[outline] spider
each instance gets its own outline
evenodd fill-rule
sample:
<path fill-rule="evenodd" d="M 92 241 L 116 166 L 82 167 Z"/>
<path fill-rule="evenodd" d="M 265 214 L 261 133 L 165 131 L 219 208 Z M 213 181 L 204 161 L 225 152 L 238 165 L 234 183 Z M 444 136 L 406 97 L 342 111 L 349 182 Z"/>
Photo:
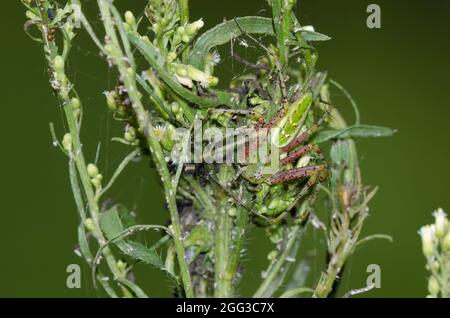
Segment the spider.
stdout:
<path fill-rule="evenodd" d="M 324 122 L 333 108 L 329 106 L 321 118 L 308 129 L 302 130 L 300 126 L 304 123 L 302 119 L 298 120 L 300 115 L 303 119 L 308 113 L 307 109 L 298 115 L 292 108 L 280 111 L 284 116 L 277 115 L 263 127 L 272 129 L 271 136 L 266 137 L 279 144 L 280 158 L 278 171 L 272 174 L 264 174 L 263 172 L 267 165 L 267 161 L 248 165 L 243 168 L 242 177 L 256 186 L 256 193 L 255 208 L 262 214 L 275 217 L 284 211 L 289 211 L 314 187 L 328 178 L 328 170 L 318 146 L 308 142 L 310 138 Z M 311 101 L 307 101 L 308 106 L 304 108 L 305 104 L 299 103 L 293 103 L 294 107 L 309 109 Z M 250 144 L 247 149 L 258 148 L 258 140 Z M 301 99 L 308 100 L 307 94 Z"/>
<path fill-rule="evenodd" d="M 246 188 L 254 195 L 246 203 L 242 202 L 242 195 L 232 194 L 236 201 L 249 209 L 249 202 L 254 207 L 250 209 L 260 216 L 276 217 L 284 211 L 289 211 L 303 198 L 320 183 L 328 179 L 328 170 L 318 146 L 309 142 L 311 137 L 326 120 L 332 111 L 332 106 L 328 105 L 323 115 L 314 123 L 307 125 L 307 118 L 313 105 L 313 93 L 302 94 L 299 99 L 290 105 L 282 108 L 274 117 L 265 123 L 259 116 L 255 121 L 255 128 L 259 132 L 257 137 L 253 137 L 244 147 L 244 159 L 249 159 L 251 163 L 245 162 L 240 165 L 237 180 L 245 180 Z M 279 156 L 279 165 L 275 171 L 267 173 L 269 162 L 268 158 L 262 158 L 259 154 L 259 148 L 267 146 L 268 141 L 276 146 L 278 151 L 269 156 Z M 224 110 L 226 114 L 231 112 L 240 115 L 249 115 L 249 111 L 237 110 Z M 240 182 L 239 189 L 242 193 L 242 182 Z"/>

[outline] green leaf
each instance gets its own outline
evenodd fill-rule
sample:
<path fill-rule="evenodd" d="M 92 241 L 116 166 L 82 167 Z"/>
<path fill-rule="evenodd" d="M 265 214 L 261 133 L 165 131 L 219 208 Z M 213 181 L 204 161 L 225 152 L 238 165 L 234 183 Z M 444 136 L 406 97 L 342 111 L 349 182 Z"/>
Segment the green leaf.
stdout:
<path fill-rule="evenodd" d="M 382 239 L 387 240 L 392 243 L 394 240 L 392 237 L 392 236 L 384 234 L 373 234 L 361 239 L 355 244 L 355 248 L 370 241 L 378 239 Z"/>
<path fill-rule="evenodd" d="M 387 137 L 391 136 L 395 134 L 396 130 L 390 128 L 378 126 L 364 125 L 355 125 L 343 129 L 335 130 L 327 130 L 319 132 L 314 139 L 314 143 L 322 143 L 331 140 L 336 139 L 340 139 L 360 137 Z"/>
<path fill-rule="evenodd" d="M 151 247 L 147 247 L 140 243 L 127 240 L 121 239 L 114 242 L 123 253 L 133 258 L 155 266 L 160 269 L 164 269 L 164 265 L 160 257 L 155 249 Z M 100 223 L 101 228 L 108 240 L 111 240 L 117 237 L 124 229 L 119 215 L 118 206 L 115 206 L 101 214 Z"/>
<path fill-rule="evenodd" d="M 195 43 L 190 58 L 189 63 L 194 66 L 200 69 L 204 69 L 205 63 L 205 59 L 208 53 L 213 48 L 227 43 L 233 39 L 243 35 L 242 31 L 249 34 L 263 34 L 274 36 L 275 32 L 273 26 L 272 19 L 268 18 L 253 16 L 249 16 L 247 17 L 242 17 L 231 20 L 218 25 L 201 35 Z"/>
<path fill-rule="evenodd" d="M 80 251 L 82 255 L 85 259 L 88 264 L 92 264 L 91 263 L 93 259 L 93 256 L 90 249 L 85 230 L 85 227 L 83 223 L 81 223 L 78 228 L 78 239 Z"/>
<path fill-rule="evenodd" d="M 177 94 L 189 102 L 203 108 L 213 108 L 222 105 L 229 106 L 233 108 L 238 108 L 232 100 L 232 96 L 226 92 L 222 91 L 214 91 L 214 97 L 207 97 L 203 96 L 201 97 L 192 91 L 184 87 L 169 74 L 163 67 L 164 63 L 156 50 L 151 43 L 149 43 L 142 39 L 140 35 L 129 31 L 128 35 L 129 39 L 141 53 L 146 60 L 156 71 L 156 72 L 165 84 Z"/>
<path fill-rule="evenodd" d="M 302 30 L 301 32 L 303 36 L 304 39 L 309 42 L 322 41 L 326 41 L 331 39 L 332 38 L 328 36 L 314 31 L 306 30 Z"/>

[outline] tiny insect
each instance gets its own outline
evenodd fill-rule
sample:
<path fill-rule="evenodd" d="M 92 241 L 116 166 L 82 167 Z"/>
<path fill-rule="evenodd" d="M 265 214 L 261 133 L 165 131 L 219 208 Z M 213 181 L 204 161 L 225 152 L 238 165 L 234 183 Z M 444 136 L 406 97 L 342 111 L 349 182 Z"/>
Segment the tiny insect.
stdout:
<path fill-rule="evenodd" d="M 55 8 L 48 8 L 47 11 L 47 15 L 49 22 L 54 22 L 52 21 L 56 18 L 57 10 Z"/>
<path fill-rule="evenodd" d="M 50 42 L 54 42 L 56 37 L 56 29 L 54 28 L 49 28 L 47 32 L 47 41 Z"/>

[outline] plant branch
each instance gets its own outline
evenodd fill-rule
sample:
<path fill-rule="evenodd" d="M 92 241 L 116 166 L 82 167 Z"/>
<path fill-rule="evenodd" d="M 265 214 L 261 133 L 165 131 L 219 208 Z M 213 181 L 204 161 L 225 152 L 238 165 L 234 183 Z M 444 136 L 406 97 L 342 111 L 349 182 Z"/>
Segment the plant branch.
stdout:
<path fill-rule="evenodd" d="M 110 41 L 109 46 L 108 54 L 114 61 L 126 87 L 131 100 L 133 109 L 136 115 L 139 126 L 145 133 L 147 142 L 162 180 L 170 213 L 172 225 L 170 227 L 172 232 L 183 285 L 187 297 L 193 297 L 192 283 L 190 277 L 188 265 L 185 256 L 185 249 L 182 240 L 181 226 L 176 203 L 176 196 L 173 190 L 172 182 L 168 168 L 164 158 L 161 146 L 154 134 L 154 130 L 147 113 L 144 108 L 141 101 L 141 95 L 137 89 L 136 82 L 135 65 L 132 63 L 130 68 L 127 64 L 132 62 L 133 58 L 124 56 L 119 43 L 111 15 L 111 10 L 112 4 L 106 0 L 97 0 L 106 34 Z M 128 43 L 128 38 L 121 38 L 124 42 Z M 121 19 L 115 24 L 122 24 Z M 125 47 L 129 46 L 126 43 Z"/>

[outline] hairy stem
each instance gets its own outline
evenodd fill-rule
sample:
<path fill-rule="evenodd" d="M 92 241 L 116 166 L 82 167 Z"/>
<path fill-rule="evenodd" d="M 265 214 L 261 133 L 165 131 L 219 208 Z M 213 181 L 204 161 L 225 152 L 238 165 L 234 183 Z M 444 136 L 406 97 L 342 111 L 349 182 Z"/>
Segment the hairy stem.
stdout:
<path fill-rule="evenodd" d="M 187 25 L 189 22 L 190 15 L 189 10 L 189 0 L 179 0 L 180 16 L 180 24 L 183 26 Z M 189 47 L 186 47 L 183 52 L 182 57 L 183 63 L 187 63 L 189 56 Z"/>
<path fill-rule="evenodd" d="M 275 28 L 278 42 L 279 56 L 280 63 L 282 67 L 286 65 L 288 61 L 288 52 L 287 41 L 290 30 L 290 11 L 284 10 L 283 5 L 283 0 L 272 0 L 272 10 Z"/>
<path fill-rule="evenodd" d="M 257 298 L 264 297 L 271 297 L 278 287 L 276 282 L 282 274 L 282 269 L 286 264 L 287 258 L 291 256 L 293 251 L 296 244 L 300 239 L 306 228 L 307 220 L 306 220 L 300 224 L 294 225 L 290 231 L 288 236 L 288 240 L 285 247 L 283 251 L 276 261 L 270 265 L 269 269 L 266 273 L 266 277 L 261 284 L 253 296 L 253 297 Z"/>
<path fill-rule="evenodd" d="M 244 208 L 239 205 L 236 206 L 237 212 L 237 217 L 233 231 L 235 236 L 231 238 L 234 243 L 234 247 L 231 251 L 231 253 L 228 265 L 226 272 L 227 272 L 227 277 L 235 278 L 238 268 L 241 256 L 244 243 L 245 236 L 249 220 L 248 211 Z"/>
<path fill-rule="evenodd" d="M 90 214 L 93 221 L 93 234 L 100 246 L 104 244 L 106 240 L 100 228 L 99 219 L 99 208 L 98 203 L 95 197 L 95 193 L 88 174 L 86 163 L 82 149 L 82 145 L 79 136 L 79 126 L 71 103 L 70 92 L 74 88 L 62 71 L 64 77 L 61 81 L 61 86 L 58 92 L 58 97 L 63 108 L 68 126 L 71 139 L 72 148 L 69 154 L 74 162 L 77 171 L 87 203 Z M 54 42 L 48 41 L 48 29 L 44 23 L 41 28 L 42 36 L 42 40 L 44 44 L 44 50 L 49 63 L 49 67 L 53 67 L 52 63 L 58 55 L 58 48 Z M 109 268 L 115 279 L 120 279 L 121 273 L 117 266 L 117 263 L 109 248 L 103 250 L 103 255 L 107 262 Z M 84 208 L 80 204 L 81 196 L 76 196 L 76 201 L 78 209 L 83 209 L 79 211 L 82 219 L 85 215 Z M 63 57 L 67 60 L 70 45 L 70 41 L 65 38 L 63 52 L 67 53 Z M 41 16 L 46 17 L 46 12 L 41 12 Z M 76 184 L 77 189 L 73 189 L 74 193 L 77 192 L 78 184 Z M 71 184 L 75 187 L 75 179 Z"/>
<path fill-rule="evenodd" d="M 220 193 L 220 208 L 217 210 L 215 218 L 215 247 L 214 251 L 215 259 L 215 297 L 231 297 L 232 289 L 232 283 L 234 276 L 231 276 L 227 269 L 228 269 L 230 261 L 231 236 L 232 228 L 232 220 L 228 212 L 231 206 L 228 200 L 228 196 L 222 190 Z M 220 173 L 219 181 L 224 185 L 227 181 L 229 172 L 226 165 L 221 165 L 219 169 Z"/>
<path fill-rule="evenodd" d="M 225 199 L 216 216 L 215 229 L 216 227 L 215 246 L 215 297 L 231 297 L 233 276 L 230 276 L 227 270 L 230 257 L 230 243 L 231 225 L 231 220 L 227 212 L 228 204 Z"/>
<path fill-rule="evenodd" d="M 133 60 L 131 56 L 124 56 L 114 27 L 110 9 L 112 5 L 108 0 L 98 0 L 98 4 L 105 29 L 106 34 L 110 41 L 110 48 L 109 55 L 114 61 L 126 87 L 131 100 L 133 109 L 136 114 L 137 120 L 140 127 L 145 133 L 147 142 L 162 180 L 165 192 L 166 199 L 170 213 L 171 221 L 171 228 L 179 266 L 185 293 L 187 297 L 193 297 L 192 285 L 188 265 L 185 256 L 185 250 L 182 239 L 181 227 L 176 202 L 176 195 L 173 190 L 172 182 L 168 168 L 164 158 L 161 146 L 154 134 L 154 130 L 152 125 L 141 101 L 141 96 L 136 85 L 136 81 L 135 66 L 128 67 L 127 63 Z M 121 37 L 125 47 L 129 46 L 127 38 Z M 121 25 L 122 21 L 116 21 L 116 23 Z"/>

